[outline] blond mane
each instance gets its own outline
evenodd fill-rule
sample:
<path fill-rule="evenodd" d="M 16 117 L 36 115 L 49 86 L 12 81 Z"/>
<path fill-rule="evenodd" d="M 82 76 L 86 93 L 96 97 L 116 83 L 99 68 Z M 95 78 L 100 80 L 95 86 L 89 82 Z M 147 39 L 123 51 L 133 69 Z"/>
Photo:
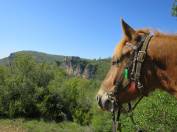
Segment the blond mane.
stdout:
<path fill-rule="evenodd" d="M 177 34 L 173 34 L 163 33 L 157 30 L 151 29 L 145 28 L 147 29 L 139 29 L 135 32 L 138 34 L 151 34 L 156 37 L 166 37 L 167 39 L 169 38 L 173 38 L 177 39 Z M 127 41 L 128 41 L 126 37 L 122 38 L 124 39 L 120 39 L 122 40 L 117 44 L 115 49 L 113 53 L 113 60 L 114 58 L 116 59 L 120 58 L 122 54 L 122 50 Z"/>

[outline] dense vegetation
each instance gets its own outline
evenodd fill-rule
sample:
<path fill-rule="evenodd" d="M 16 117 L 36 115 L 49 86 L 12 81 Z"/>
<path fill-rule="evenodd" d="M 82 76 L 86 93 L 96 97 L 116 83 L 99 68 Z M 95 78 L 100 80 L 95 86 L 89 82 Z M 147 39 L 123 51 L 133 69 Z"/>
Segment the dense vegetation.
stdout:
<path fill-rule="evenodd" d="M 174 0 L 172 7 L 172 16 L 173 16 L 177 17 L 177 0 Z"/>
<path fill-rule="evenodd" d="M 104 77 L 109 67 L 109 60 L 95 60 L 90 62 L 98 66 L 95 77 L 91 80 L 87 80 L 82 78 L 67 75 L 64 69 L 57 66 L 57 64 L 50 64 L 43 62 L 36 62 L 32 56 L 23 54 L 15 57 L 15 59 L 11 62 L 9 66 L 0 66 L 0 118 L 16 119 L 20 118 L 38 120 L 40 120 L 30 124 L 36 125 L 47 124 L 44 122 L 53 122 L 58 123 L 51 126 L 56 127 L 61 127 L 61 131 L 66 129 L 66 131 L 86 131 L 107 132 L 111 131 L 111 114 L 107 112 L 104 112 L 98 108 L 95 99 L 95 95 L 99 87 L 101 81 Z M 175 98 L 164 92 L 156 91 L 149 97 L 144 99 L 137 108 L 134 113 L 135 120 L 138 126 L 148 131 L 161 131 L 165 132 L 169 131 L 177 131 L 177 102 Z M 123 131 L 131 131 L 137 129 L 126 115 L 121 116 L 123 128 Z M 25 127 L 32 131 L 38 131 L 39 127 L 33 130 L 32 126 L 29 127 L 27 122 L 24 126 Z M 45 131 L 59 131 L 54 128 L 50 130 L 47 126 Z M 74 129 L 67 129 L 70 127 Z"/>

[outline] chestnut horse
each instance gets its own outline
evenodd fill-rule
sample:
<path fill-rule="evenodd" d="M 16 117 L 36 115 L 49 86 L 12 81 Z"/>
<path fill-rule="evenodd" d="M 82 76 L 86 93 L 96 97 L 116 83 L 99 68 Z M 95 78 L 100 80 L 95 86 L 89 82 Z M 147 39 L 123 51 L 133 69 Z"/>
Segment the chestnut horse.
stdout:
<path fill-rule="evenodd" d="M 153 32 L 147 29 L 141 30 L 135 30 L 131 27 L 124 21 L 122 19 L 122 25 L 124 36 L 120 43 L 116 46 L 115 51 L 112 58 L 112 64 L 108 73 L 106 77 L 102 83 L 100 88 L 97 94 L 97 100 L 100 107 L 105 110 L 110 111 L 112 110 L 112 99 L 116 100 L 121 104 L 129 102 L 133 100 L 142 95 L 147 96 L 149 92 L 150 92 L 158 88 L 166 91 L 177 98 L 177 35 L 171 35 L 158 32 Z M 127 75 L 123 75 L 124 76 L 122 79 L 122 75 L 130 61 L 132 62 L 132 58 L 135 58 L 135 49 L 137 49 L 137 46 L 140 41 L 143 41 L 144 36 L 150 35 L 151 34 L 153 35 L 149 38 L 145 56 L 141 66 L 139 81 L 142 85 L 142 87 L 138 87 L 137 80 L 133 80 L 128 77 L 127 79 Z M 128 70 L 126 74 L 130 74 L 130 70 L 132 70 L 132 64 Z"/>

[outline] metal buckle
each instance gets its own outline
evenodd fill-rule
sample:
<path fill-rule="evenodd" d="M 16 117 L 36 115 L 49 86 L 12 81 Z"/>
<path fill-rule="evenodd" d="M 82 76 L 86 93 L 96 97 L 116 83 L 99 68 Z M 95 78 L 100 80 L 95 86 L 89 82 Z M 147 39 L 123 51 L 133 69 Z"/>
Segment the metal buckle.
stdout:
<path fill-rule="evenodd" d="M 137 84 L 137 86 L 140 91 L 141 93 L 143 88 L 144 88 L 142 84 L 138 81 Z"/>
<path fill-rule="evenodd" d="M 139 53 L 143 53 L 146 54 L 146 52 L 144 51 L 139 51 Z"/>
<path fill-rule="evenodd" d="M 126 42 L 125 47 L 132 48 L 130 49 L 136 50 L 137 48 L 138 47 L 132 44 L 133 43 Z"/>
<path fill-rule="evenodd" d="M 142 63 L 143 63 L 145 58 L 146 52 L 144 51 L 140 51 L 138 52 L 137 61 L 138 61 Z"/>

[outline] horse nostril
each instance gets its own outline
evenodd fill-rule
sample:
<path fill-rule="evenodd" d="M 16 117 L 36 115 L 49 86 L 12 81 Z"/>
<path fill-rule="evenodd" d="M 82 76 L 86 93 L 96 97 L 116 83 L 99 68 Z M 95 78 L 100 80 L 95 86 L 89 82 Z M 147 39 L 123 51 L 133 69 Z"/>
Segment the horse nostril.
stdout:
<path fill-rule="evenodd" d="M 101 96 L 96 96 L 96 100 L 97 100 L 99 106 L 102 108 Z"/>
<path fill-rule="evenodd" d="M 112 109 L 112 104 L 111 100 L 107 99 L 104 103 L 104 107 L 108 110 Z"/>
<path fill-rule="evenodd" d="M 101 97 L 100 96 L 96 96 L 97 103 L 98 102 L 100 102 Z"/>
<path fill-rule="evenodd" d="M 97 101 L 99 106 L 101 106 L 99 107 L 105 110 L 112 111 L 113 107 L 112 99 L 111 101 L 108 97 L 109 96 L 103 96 L 105 95 L 101 96 L 97 95 L 96 98 Z"/>

